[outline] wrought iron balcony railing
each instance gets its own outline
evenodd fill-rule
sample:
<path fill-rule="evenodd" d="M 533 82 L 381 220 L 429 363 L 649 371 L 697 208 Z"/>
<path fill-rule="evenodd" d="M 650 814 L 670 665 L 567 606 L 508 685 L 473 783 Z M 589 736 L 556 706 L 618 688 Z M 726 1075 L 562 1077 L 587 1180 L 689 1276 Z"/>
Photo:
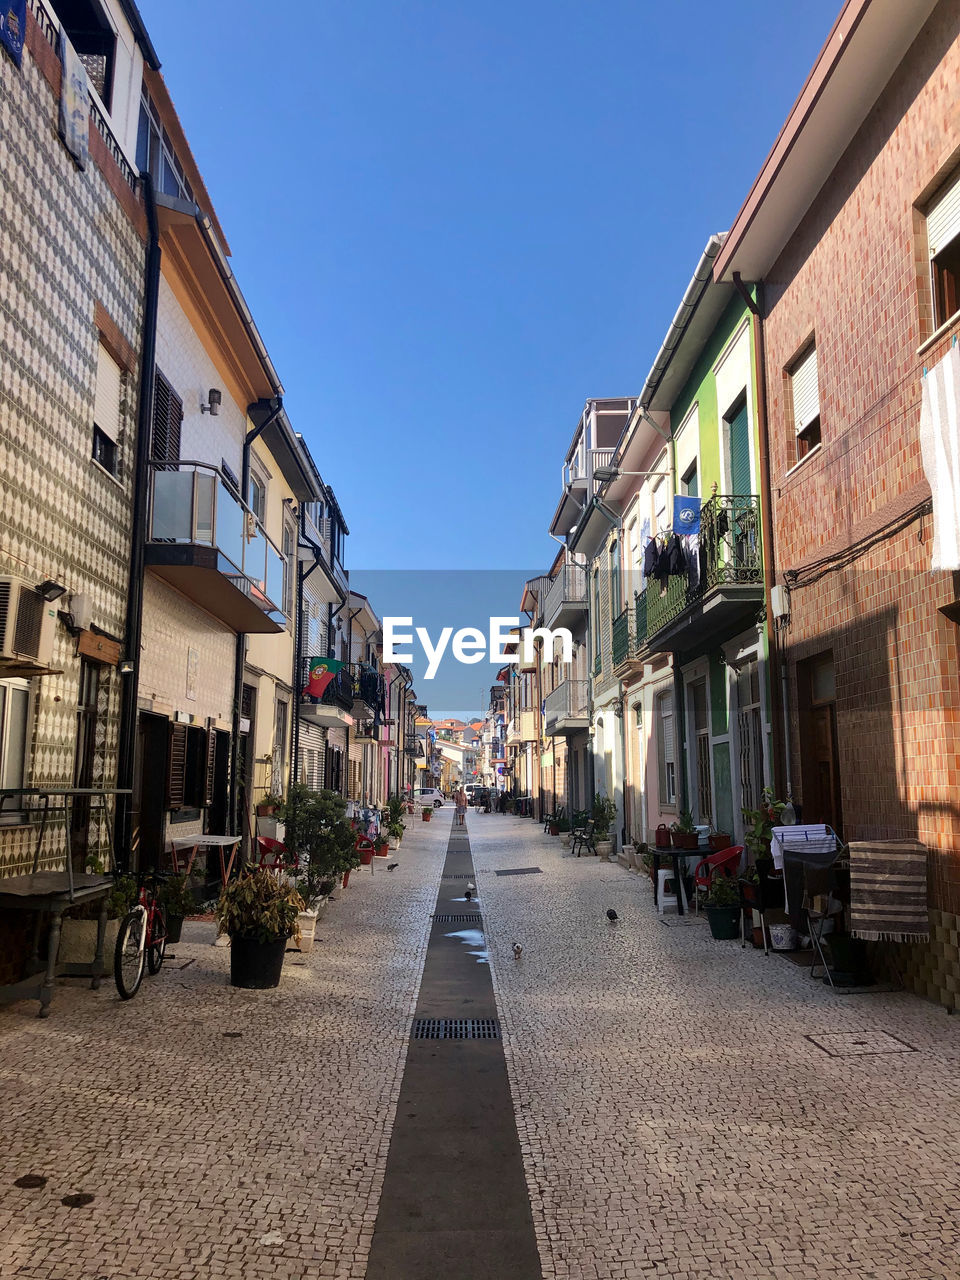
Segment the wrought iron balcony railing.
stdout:
<path fill-rule="evenodd" d="M 625 608 L 614 620 L 612 628 L 612 654 L 613 666 L 617 667 L 629 657 L 631 652 L 630 637 L 630 608 Z"/>
<path fill-rule="evenodd" d="M 756 495 L 716 496 L 702 503 L 699 549 L 699 580 L 693 586 L 688 576 L 675 576 L 668 579 L 666 592 L 661 595 L 659 583 L 651 582 L 636 598 L 634 647 L 638 651 L 652 637 L 715 588 L 726 586 L 760 586 L 763 580 L 760 504 Z"/>

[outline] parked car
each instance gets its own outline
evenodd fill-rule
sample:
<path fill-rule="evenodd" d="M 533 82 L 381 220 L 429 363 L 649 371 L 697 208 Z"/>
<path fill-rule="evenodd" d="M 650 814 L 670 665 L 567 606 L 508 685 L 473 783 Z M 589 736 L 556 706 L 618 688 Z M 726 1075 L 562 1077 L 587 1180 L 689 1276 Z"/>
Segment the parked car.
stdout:
<path fill-rule="evenodd" d="M 435 808 L 444 806 L 444 798 L 442 792 L 436 788 L 417 788 L 414 793 L 415 799 L 423 805 L 432 801 Z"/>

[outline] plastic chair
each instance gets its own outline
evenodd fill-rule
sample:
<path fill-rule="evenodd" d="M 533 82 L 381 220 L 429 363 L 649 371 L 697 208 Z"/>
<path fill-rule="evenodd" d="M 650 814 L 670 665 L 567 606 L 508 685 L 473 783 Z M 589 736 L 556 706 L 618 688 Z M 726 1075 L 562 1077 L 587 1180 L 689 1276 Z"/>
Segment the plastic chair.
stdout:
<path fill-rule="evenodd" d="M 678 909 L 678 894 L 686 912 L 688 908 L 687 900 L 682 875 L 678 878 L 672 869 L 661 868 L 658 872 L 657 896 L 658 914 L 663 915 L 665 906 L 671 906 Z M 667 884 L 672 885 L 672 891 L 667 891 Z"/>
<path fill-rule="evenodd" d="M 257 837 L 257 853 L 254 865 L 259 868 L 263 868 L 278 872 L 291 867 L 295 869 L 297 865 L 296 858 L 291 859 L 285 845 L 280 841 L 272 837 Z"/>
<path fill-rule="evenodd" d="M 731 846 L 730 848 L 711 854 L 699 862 L 694 871 L 694 909 L 696 914 L 699 910 L 699 900 L 701 888 L 708 893 L 714 876 L 718 873 L 729 876 L 735 874 L 744 851 L 744 846 Z"/>

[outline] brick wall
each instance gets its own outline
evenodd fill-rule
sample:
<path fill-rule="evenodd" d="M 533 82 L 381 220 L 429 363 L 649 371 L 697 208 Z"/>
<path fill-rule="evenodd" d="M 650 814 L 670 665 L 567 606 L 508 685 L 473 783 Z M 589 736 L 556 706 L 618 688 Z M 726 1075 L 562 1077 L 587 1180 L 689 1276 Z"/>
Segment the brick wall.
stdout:
<path fill-rule="evenodd" d="M 935 849 L 930 865 L 931 908 L 952 912 L 960 910 L 960 686 L 957 668 L 957 630 L 937 609 L 957 597 L 952 575 L 929 573 L 931 524 L 918 510 L 931 495 L 921 465 L 918 433 L 923 366 L 936 363 L 952 339 L 949 332 L 930 345 L 929 286 L 920 207 L 960 152 L 960 45 L 956 4 L 943 2 L 938 7 L 770 273 L 766 285 L 767 379 L 778 580 L 786 571 L 801 570 L 800 583 L 791 593 L 791 622 L 781 636 L 790 671 L 792 705 L 796 707 L 796 661 L 830 648 L 834 653 L 843 816 L 847 838 L 916 836 Z M 818 355 L 823 446 L 792 472 L 796 459 L 787 369 L 813 335 Z M 814 562 L 854 548 L 846 563 L 820 574 Z M 794 715 L 793 760 L 800 746 Z M 798 768 L 794 792 L 802 799 Z"/>

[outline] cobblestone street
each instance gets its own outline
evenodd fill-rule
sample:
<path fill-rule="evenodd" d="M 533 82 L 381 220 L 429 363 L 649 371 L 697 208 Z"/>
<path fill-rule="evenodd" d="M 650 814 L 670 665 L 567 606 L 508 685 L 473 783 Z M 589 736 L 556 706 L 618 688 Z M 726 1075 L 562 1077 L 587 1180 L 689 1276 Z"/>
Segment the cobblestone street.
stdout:
<path fill-rule="evenodd" d="M 704 922 L 657 918 L 648 881 L 614 864 L 575 858 L 528 820 L 471 813 L 469 831 L 523 1159 L 544 1276 L 615 1280 L 646 1276 L 933 1280 L 958 1276 L 960 1192 L 957 1027 L 941 1010 L 902 993 L 837 995 L 783 958 L 712 940 Z M 228 951 L 211 946 L 213 925 L 190 924 L 175 957 L 130 1003 L 120 1003 L 111 981 L 95 994 L 79 982 L 58 988 L 50 1020 L 37 1020 L 34 1002 L 0 1010 L 0 1091 L 5 1119 L 0 1159 L 0 1276 L 29 1280 L 247 1280 L 364 1277 L 450 821 L 449 806 L 431 823 L 409 828 L 395 872 L 361 870 L 320 921 L 313 955 L 289 955 L 279 992 L 245 992 L 227 986 Z M 13 1186 L 26 1173 L 49 1179 L 38 1191 Z M 86 1207 L 67 1208 L 61 1198 L 80 1192 L 95 1196 Z M 543 874 L 496 877 L 494 871 L 535 865 Z M 503 1257 L 498 1274 L 511 1280 L 511 1260 Z"/>

